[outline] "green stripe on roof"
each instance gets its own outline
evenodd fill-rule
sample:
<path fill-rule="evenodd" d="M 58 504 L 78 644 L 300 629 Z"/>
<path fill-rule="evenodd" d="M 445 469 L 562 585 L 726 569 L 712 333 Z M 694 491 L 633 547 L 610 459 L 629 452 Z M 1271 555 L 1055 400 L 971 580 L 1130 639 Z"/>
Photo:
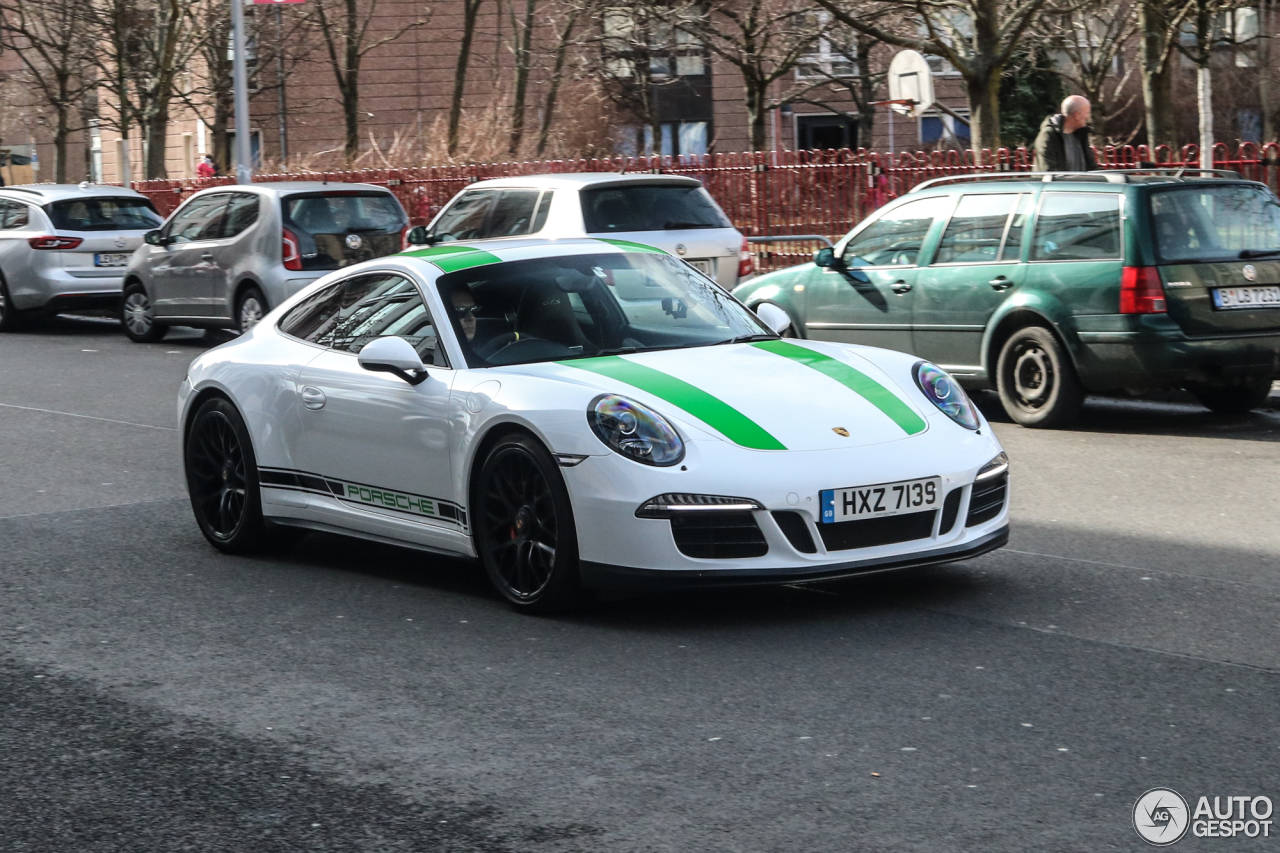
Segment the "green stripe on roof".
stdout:
<path fill-rule="evenodd" d="M 447 273 L 478 266 L 502 262 L 500 258 L 490 253 L 467 246 L 451 245 L 430 247 L 405 253 L 409 257 L 421 258 L 434 264 Z"/>
<path fill-rule="evenodd" d="M 563 366 L 576 368 L 602 375 L 641 389 L 678 407 L 741 446 L 761 450 L 786 450 L 785 446 L 755 422 L 725 402 L 686 382 L 663 372 L 616 356 L 606 356 L 597 358 L 562 362 Z"/>
<path fill-rule="evenodd" d="M 600 241 L 623 249 L 627 249 L 639 252 L 663 254 L 669 254 L 663 250 L 646 244 L 635 242 L 602 238 L 593 238 Z"/>
<path fill-rule="evenodd" d="M 924 419 L 894 393 L 870 377 L 839 360 L 807 348 L 781 340 L 753 343 L 757 348 L 801 363 L 833 379 L 863 397 L 890 418 L 910 436 L 924 431 L 927 425 Z"/>

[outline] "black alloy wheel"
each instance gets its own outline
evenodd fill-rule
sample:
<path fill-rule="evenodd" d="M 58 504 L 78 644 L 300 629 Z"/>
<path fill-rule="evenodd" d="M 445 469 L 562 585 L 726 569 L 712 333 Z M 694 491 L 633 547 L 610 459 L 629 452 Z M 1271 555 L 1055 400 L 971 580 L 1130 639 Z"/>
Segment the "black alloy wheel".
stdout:
<path fill-rule="evenodd" d="M 1003 406 L 1013 420 L 1026 427 L 1055 428 L 1067 426 L 1079 416 L 1084 400 L 1084 390 L 1067 353 L 1053 333 L 1044 327 L 1032 326 L 1016 330 L 1002 347 L 997 364 L 997 386 Z"/>
<path fill-rule="evenodd" d="M 188 489 L 194 514 L 202 531 L 211 544 L 223 551 L 241 553 L 255 549 L 263 542 L 265 527 L 262 512 L 256 461 L 244 421 L 234 406 L 224 398 L 212 398 L 202 404 L 193 419 L 187 438 L 185 460 Z"/>
<path fill-rule="evenodd" d="M 13 305 L 5 279 L 0 275 L 0 332 L 7 332 L 14 331 L 22 326 L 24 317 Z"/>
<path fill-rule="evenodd" d="M 143 285 L 135 281 L 125 288 L 121 303 L 121 323 L 126 334 L 132 341 L 140 343 L 152 343 L 160 341 L 168 331 L 168 325 L 156 321 L 152 304 Z"/>
<path fill-rule="evenodd" d="M 476 482 L 473 502 L 476 545 L 492 584 L 519 612 L 549 613 L 567 610 L 580 603 L 583 597 L 579 579 L 576 530 L 569 497 L 553 458 L 538 442 L 526 435 L 512 435 L 500 440 L 484 461 Z"/>

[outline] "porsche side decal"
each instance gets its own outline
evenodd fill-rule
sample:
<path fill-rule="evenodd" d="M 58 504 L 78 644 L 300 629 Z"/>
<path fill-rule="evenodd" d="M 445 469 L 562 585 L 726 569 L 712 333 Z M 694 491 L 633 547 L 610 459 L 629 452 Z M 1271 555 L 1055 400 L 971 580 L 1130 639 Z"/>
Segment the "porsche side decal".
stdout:
<path fill-rule="evenodd" d="M 421 518 L 436 519 L 466 528 L 466 511 L 450 501 L 375 487 L 288 469 L 259 468 L 260 483 L 263 487 L 309 492 L 368 507 L 383 509 Z"/>
<path fill-rule="evenodd" d="M 502 262 L 498 257 L 490 253 L 467 246 L 453 244 L 426 248 L 406 253 L 409 257 L 420 258 L 429 261 L 447 273 L 478 266 Z"/>
<path fill-rule="evenodd" d="M 894 393 L 875 380 L 842 361 L 798 345 L 781 340 L 756 342 L 752 345 L 759 349 L 793 360 L 828 376 L 861 396 L 890 418 L 910 436 L 924 431 L 927 426 L 926 421 Z"/>
<path fill-rule="evenodd" d="M 642 253 L 669 254 L 663 250 L 646 244 L 629 241 L 601 238 L 594 238 L 599 241 L 620 248 Z"/>
<path fill-rule="evenodd" d="M 592 372 L 632 385 L 671 403 L 714 429 L 738 445 L 752 449 L 769 450 L 787 450 L 782 443 L 758 424 L 730 405 L 693 385 L 661 371 L 614 355 L 561 363 L 565 366 Z"/>

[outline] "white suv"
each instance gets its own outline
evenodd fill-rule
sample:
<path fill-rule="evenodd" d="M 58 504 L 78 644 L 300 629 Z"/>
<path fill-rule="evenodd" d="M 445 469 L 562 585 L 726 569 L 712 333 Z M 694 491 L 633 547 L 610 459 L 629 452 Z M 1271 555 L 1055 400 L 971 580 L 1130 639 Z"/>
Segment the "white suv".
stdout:
<path fill-rule="evenodd" d="M 476 182 L 455 196 L 428 226 L 409 231 L 408 243 L 424 245 L 526 236 L 547 239 L 588 237 L 640 243 L 658 248 L 683 259 L 729 291 L 755 272 L 748 244 L 698 180 L 682 176 L 608 173 L 569 173 L 495 179 Z"/>
<path fill-rule="evenodd" d="M 0 331 L 12 331 L 30 314 L 50 314 L 86 308 L 114 308 L 120 302 L 124 272 L 135 249 L 143 244 L 143 235 L 163 222 L 148 199 L 140 193 L 114 186 L 81 184 L 0 187 Z"/>

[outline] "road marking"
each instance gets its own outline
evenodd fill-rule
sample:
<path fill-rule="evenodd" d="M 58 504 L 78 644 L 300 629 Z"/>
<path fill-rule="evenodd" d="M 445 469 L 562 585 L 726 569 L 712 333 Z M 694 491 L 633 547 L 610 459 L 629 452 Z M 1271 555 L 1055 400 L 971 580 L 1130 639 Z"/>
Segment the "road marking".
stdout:
<path fill-rule="evenodd" d="M 92 420 L 166 431 L 177 431 L 176 427 L 167 427 L 124 421 L 115 419 L 92 416 L 39 408 L 0 403 L 0 407 L 28 411 L 59 415 Z"/>

